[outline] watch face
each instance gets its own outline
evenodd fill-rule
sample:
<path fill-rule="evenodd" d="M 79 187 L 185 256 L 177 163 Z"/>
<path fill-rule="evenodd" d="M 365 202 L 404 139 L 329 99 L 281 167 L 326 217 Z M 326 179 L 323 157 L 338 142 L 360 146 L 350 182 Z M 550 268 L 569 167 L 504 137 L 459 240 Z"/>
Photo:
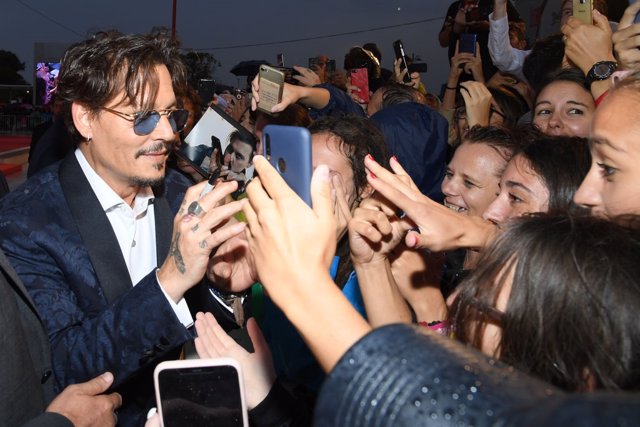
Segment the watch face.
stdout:
<path fill-rule="evenodd" d="M 611 73 L 611 69 L 610 65 L 606 64 L 599 64 L 594 70 L 595 75 L 600 77 L 601 76 L 607 76 Z"/>

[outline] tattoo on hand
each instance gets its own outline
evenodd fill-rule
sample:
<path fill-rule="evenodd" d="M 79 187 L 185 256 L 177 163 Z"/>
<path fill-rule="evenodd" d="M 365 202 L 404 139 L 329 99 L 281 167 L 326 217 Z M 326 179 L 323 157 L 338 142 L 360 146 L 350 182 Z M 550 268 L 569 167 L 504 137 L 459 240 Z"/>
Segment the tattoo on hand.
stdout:
<path fill-rule="evenodd" d="M 186 267 L 182 256 L 178 246 L 179 240 L 182 233 L 178 231 L 173 242 L 172 243 L 170 251 L 169 256 L 172 256 L 179 272 L 183 274 L 186 272 Z"/>
<path fill-rule="evenodd" d="M 199 224 L 195 224 L 191 229 L 192 232 L 196 232 L 199 228 Z"/>
<path fill-rule="evenodd" d="M 206 240 L 202 240 L 204 241 L 199 242 L 199 247 L 203 249 L 209 248 L 208 247 L 208 242 L 207 244 Z"/>

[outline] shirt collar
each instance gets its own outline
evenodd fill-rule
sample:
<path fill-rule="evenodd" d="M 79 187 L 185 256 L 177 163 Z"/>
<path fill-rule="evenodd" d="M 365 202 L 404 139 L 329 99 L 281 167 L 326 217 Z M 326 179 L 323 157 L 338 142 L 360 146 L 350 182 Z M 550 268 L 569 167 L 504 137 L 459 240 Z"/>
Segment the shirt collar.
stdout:
<path fill-rule="evenodd" d="M 88 162 L 79 148 L 77 148 L 74 153 L 78 161 L 81 168 L 104 211 L 107 212 L 122 204 L 126 204 L 122 198 L 97 174 Z M 136 196 L 134 202 L 134 211 L 136 207 L 146 209 L 147 205 L 153 201 L 154 197 L 151 187 L 148 186 L 141 189 Z"/>

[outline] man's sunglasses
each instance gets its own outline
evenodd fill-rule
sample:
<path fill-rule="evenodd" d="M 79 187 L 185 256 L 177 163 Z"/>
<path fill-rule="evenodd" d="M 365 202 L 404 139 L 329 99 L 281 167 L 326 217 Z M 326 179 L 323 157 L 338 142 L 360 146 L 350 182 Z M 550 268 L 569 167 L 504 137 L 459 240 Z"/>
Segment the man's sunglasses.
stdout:
<path fill-rule="evenodd" d="M 156 111 L 155 110 L 132 113 L 125 113 L 106 107 L 100 107 L 104 110 L 114 114 L 126 120 L 133 122 L 133 130 L 136 135 L 143 136 L 150 134 L 156 127 L 159 122 L 162 115 L 166 115 L 172 129 L 174 133 L 182 130 L 185 126 L 189 116 L 189 112 L 183 109 L 179 109 Z"/>

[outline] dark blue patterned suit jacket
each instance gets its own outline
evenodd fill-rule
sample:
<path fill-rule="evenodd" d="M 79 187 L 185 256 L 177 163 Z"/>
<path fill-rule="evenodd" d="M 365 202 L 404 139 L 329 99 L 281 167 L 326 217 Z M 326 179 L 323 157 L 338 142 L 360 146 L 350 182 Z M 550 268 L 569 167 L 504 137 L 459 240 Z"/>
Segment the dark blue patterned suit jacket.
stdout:
<path fill-rule="evenodd" d="M 72 152 L 65 159 L 32 178 L 0 201 L 0 232 L 1 246 L 27 289 L 41 315 L 49 336 L 57 392 L 70 384 L 86 381 L 106 371 L 112 372 L 115 377 L 114 389 L 122 393 L 124 403 L 119 415 L 120 425 L 137 425 L 142 421 L 144 409 L 153 404 L 152 370 L 161 358 L 176 357 L 176 349 L 192 337 L 191 333 L 180 323 L 158 285 L 154 270 L 133 287 L 114 233 L 105 214 Z M 169 171 L 162 189 L 154 189 L 155 199 L 154 204 L 158 266 L 166 259 L 171 239 L 173 215 L 177 210 L 188 184 L 180 174 Z"/>

